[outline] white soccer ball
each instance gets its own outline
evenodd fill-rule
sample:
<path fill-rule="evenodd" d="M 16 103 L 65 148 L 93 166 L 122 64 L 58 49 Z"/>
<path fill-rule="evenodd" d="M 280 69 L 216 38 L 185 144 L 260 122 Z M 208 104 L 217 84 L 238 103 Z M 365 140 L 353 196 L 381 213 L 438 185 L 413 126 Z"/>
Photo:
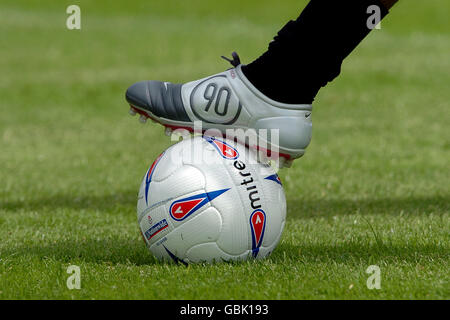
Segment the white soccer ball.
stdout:
<path fill-rule="evenodd" d="M 197 136 L 190 139 L 186 139 L 170 147 L 155 160 L 144 177 L 140 188 L 137 206 L 138 223 L 145 242 L 152 253 L 159 259 L 184 263 L 199 262 L 216 262 L 254 258 L 259 259 L 266 257 L 274 250 L 279 241 L 285 224 L 286 212 L 286 203 L 284 191 L 279 178 L 274 170 L 270 165 L 257 162 L 257 153 L 232 141 L 204 136 Z"/>

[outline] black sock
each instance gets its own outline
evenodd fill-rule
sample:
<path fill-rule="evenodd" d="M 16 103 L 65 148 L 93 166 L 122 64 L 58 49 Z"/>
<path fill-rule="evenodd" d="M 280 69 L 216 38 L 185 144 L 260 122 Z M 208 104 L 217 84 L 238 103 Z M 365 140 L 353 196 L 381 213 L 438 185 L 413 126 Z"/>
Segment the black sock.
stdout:
<path fill-rule="evenodd" d="M 380 17 L 381 19 L 389 12 L 379 0 L 311 0 L 296 20 L 288 22 L 269 45 L 268 51 L 251 63 L 242 67 L 243 72 L 252 84 L 268 97 L 279 102 L 295 104 L 311 104 L 320 89 L 339 75 L 342 62 L 367 35 L 371 30 L 366 24 L 373 12 L 367 13 L 368 6 L 375 5 L 380 9 Z"/>

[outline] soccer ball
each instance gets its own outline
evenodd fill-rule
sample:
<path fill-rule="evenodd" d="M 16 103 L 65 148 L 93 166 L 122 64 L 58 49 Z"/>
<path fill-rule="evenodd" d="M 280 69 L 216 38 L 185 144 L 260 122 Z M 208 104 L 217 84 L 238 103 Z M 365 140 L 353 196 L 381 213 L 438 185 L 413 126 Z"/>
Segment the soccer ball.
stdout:
<path fill-rule="evenodd" d="M 156 158 L 143 178 L 138 197 L 137 210 L 139 228 L 146 244 L 151 252 L 160 260 L 172 260 L 178 263 L 218 262 L 254 258 L 259 259 L 269 256 L 279 242 L 285 224 L 286 212 L 286 203 L 284 191 L 279 177 L 271 166 L 257 161 L 257 153 L 241 145 L 229 140 L 206 136 L 197 136 L 174 144 Z"/>

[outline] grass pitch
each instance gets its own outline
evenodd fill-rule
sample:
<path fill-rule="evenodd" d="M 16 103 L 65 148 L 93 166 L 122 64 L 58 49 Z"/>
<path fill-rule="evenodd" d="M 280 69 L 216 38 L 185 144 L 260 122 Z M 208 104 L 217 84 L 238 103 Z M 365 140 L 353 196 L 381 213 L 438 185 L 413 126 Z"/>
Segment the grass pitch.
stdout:
<path fill-rule="evenodd" d="M 281 243 L 268 260 L 235 264 L 178 266 L 157 262 L 145 248 L 138 232 L 135 210 L 137 192 L 141 178 L 153 160 L 169 143 L 161 127 L 149 124 L 142 126 L 127 114 L 124 92 L 130 84 L 142 79 L 161 79 L 171 81 L 189 81 L 221 71 L 229 66 L 218 57 L 237 49 L 244 63 L 248 63 L 264 51 L 269 40 L 289 19 L 296 18 L 306 1 L 283 1 L 283 5 L 269 1 L 131 1 L 122 2 L 1 0 L 0 9 L 0 299 L 414 299 L 449 299 L 449 230 L 449 163 L 450 39 L 447 13 L 450 9 L 448 1 L 401 1 L 387 18 L 344 63 L 342 75 L 319 94 L 314 105 L 314 130 L 312 142 L 305 156 L 290 169 L 281 171 L 288 202 L 288 219 Z M 82 30 L 66 30 L 66 6 L 77 3 L 81 8 Z M 69 290 L 66 286 L 68 265 L 79 265 L 81 272 L 81 290 Z M 381 273 L 381 289 L 369 290 L 366 285 L 369 265 L 378 265 Z"/>

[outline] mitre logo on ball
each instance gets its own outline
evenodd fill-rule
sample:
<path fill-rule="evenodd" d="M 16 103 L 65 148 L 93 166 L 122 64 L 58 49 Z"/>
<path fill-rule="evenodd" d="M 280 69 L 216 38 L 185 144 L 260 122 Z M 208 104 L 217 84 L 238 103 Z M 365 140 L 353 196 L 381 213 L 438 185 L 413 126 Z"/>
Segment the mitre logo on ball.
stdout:
<path fill-rule="evenodd" d="M 214 137 L 207 137 L 206 135 L 205 140 L 207 141 L 214 146 L 222 157 L 226 159 L 233 160 L 238 158 L 239 156 L 239 152 L 233 147 L 227 143 Z"/>
<path fill-rule="evenodd" d="M 138 194 L 137 213 L 139 226 L 149 250 L 159 259 L 185 264 L 207 262 L 240 261 L 251 259 L 263 259 L 271 254 L 279 242 L 285 224 L 286 214 L 286 200 L 282 185 L 274 169 L 266 163 L 258 161 L 258 152 L 232 140 L 208 136 L 195 136 L 191 139 L 185 139 L 173 145 L 157 158 L 145 175 Z M 192 161 L 192 155 L 202 155 L 196 161 Z"/>
<path fill-rule="evenodd" d="M 224 190 L 219 190 L 207 193 L 204 193 L 186 198 L 178 200 L 172 203 L 169 210 L 170 215 L 173 219 L 177 221 L 181 221 L 185 219 L 199 209 L 211 201 L 225 192 L 230 189 L 222 189 Z"/>

